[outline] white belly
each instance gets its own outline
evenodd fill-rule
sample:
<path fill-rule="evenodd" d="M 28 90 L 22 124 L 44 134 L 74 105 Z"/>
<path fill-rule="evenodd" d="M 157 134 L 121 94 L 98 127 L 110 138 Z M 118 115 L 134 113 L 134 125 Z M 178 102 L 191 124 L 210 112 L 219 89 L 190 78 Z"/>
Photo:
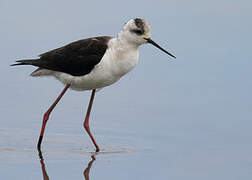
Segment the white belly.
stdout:
<path fill-rule="evenodd" d="M 64 84 L 71 84 L 70 88 L 81 91 L 84 90 L 99 89 L 110 85 L 114 83 L 120 79 L 120 78 L 131 70 L 135 67 L 138 61 L 138 50 L 123 54 L 117 55 L 119 54 L 115 53 L 113 49 L 108 49 L 104 55 L 104 56 L 100 62 L 94 68 L 89 74 L 82 76 L 73 76 L 65 73 L 59 72 L 54 72 L 53 75 Z"/>

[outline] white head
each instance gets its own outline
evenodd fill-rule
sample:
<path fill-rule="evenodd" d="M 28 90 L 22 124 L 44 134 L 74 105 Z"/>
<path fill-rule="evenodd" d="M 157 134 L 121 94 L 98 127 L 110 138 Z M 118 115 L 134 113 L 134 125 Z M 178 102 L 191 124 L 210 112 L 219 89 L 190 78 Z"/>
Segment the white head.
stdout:
<path fill-rule="evenodd" d="M 118 35 L 120 39 L 138 47 L 139 46 L 146 43 L 149 43 L 160 49 L 169 55 L 175 58 L 175 56 L 174 56 L 165 50 L 156 43 L 151 39 L 151 27 L 149 23 L 144 20 L 139 18 L 129 20 L 127 23 L 126 22 L 122 30 Z"/>
<path fill-rule="evenodd" d="M 147 41 L 143 38 L 150 38 L 151 36 L 151 28 L 149 24 L 150 23 L 145 22 L 144 20 L 139 18 L 129 20 L 127 23 L 126 22 L 122 30 L 119 35 L 119 36 L 128 41 L 132 43 L 137 45 L 138 46 L 142 44 L 147 43 Z"/>

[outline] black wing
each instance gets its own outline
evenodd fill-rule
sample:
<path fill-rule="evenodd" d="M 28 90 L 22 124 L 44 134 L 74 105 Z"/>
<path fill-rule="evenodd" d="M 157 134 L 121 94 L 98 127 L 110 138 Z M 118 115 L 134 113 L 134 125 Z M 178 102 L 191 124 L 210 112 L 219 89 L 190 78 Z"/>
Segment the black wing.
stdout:
<path fill-rule="evenodd" d="M 66 73 L 70 74 L 74 76 L 81 76 L 90 73 L 94 66 L 100 62 L 108 47 L 107 42 L 113 37 L 105 36 L 100 36 L 102 37 L 97 37 L 85 39 L 74 42 L 67 45 L 42 54 L 40 55 L 40 59 L 34 60 L 24 60 L 16 61 L 20 63 L 15 65 L 25 65 L 27 64 L 37 66 L 37 67 L 52 70 Z"/>

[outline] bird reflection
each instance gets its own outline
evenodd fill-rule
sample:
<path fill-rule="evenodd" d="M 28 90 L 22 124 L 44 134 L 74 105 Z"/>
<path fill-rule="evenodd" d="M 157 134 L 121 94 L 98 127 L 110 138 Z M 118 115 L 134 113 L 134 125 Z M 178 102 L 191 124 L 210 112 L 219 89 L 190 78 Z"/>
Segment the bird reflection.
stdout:
<path fill-rule="evenodd" d="M 43 180 L 49 180 L 49 177 L 46 171 L 44 160 L 43 156 L 41 151 L 39 149 L 39 155 L 41 167 L 42 172 L 43 176 Z"/>
<path fill-rule="evenodd" d="M 41 167 L 43 178 L 43 180 L 49 180 L 49 177 L 46 171 L 46 167 L 44 161 L 43 155 L 41 151 L 39 150 L 38 150 L 40 161 Z M 94 161 L 96 160 L 95 155 L 93 155 L 92 154 L 91 159 L 88 164 L 86 168 L 85 168 L 83 173 L 85 180 L 89 180 L 89 173 L 91 168 Z"/>
<path fill-rule="evenodd" d="M 87 167 L 85 169 L 83 173 L 85 178 L 85 180 L 89 180 L 89 173 L 91 168 L 94 161 L 96 160 L 94 155 L 92 155 L 91 158 L 92 158 L 90 162 L 89 162 Z"/>

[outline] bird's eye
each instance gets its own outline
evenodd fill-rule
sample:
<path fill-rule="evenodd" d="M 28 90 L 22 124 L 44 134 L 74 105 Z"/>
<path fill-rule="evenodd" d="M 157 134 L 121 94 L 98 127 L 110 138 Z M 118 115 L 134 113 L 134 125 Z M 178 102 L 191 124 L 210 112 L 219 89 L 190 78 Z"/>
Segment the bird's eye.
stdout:
<path fill-rule="evenodd" d="M 135 33 L 138 35 L 142 35 L 143 33 L 143 31 L 139 29 L 135 29 L 131 31 Z"/>

